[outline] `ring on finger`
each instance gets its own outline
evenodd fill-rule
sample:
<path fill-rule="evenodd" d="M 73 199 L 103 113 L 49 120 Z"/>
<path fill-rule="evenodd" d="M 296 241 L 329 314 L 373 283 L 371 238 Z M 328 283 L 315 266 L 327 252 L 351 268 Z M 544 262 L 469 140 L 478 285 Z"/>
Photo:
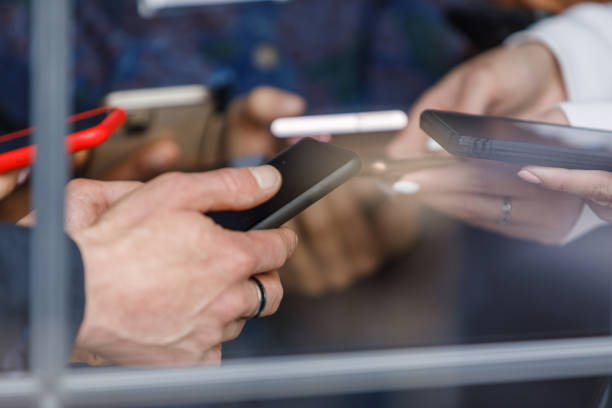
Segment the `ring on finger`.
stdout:
<path fill-rule="evenodd" d="M 505 197 L 503 200 L 500 217 L 498 220 L 498 225 L 502 226 L 507 224 L 511 221 L 512 215 L 511 216 L 512 210 L 512 199 L 509 197 Z"/>
<path fill-rule="evenodd" d="M 249 278 L 256 284 L 258 299 L 258 306 L 256 310 L 248 319 L 250 320 L 259 318 L 263 312 L 266 306 L 267 300 L 266 292 L 265 287 L 259 279 L 253 276 Z"/>

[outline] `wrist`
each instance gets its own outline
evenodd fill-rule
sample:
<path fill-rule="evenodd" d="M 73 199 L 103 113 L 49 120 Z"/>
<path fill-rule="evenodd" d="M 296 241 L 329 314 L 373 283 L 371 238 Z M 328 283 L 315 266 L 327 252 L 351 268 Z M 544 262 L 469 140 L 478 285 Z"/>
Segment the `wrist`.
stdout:
<path fill-rule="evenodd" d="M 103 327 L 109 327 L 102 322 L 106 319 L 103 313 L 105 309 L 98 306 L 98 298 L 102 288 L 106 285 L 99 279 L 100 270 L 104 271 L 103 255 L 98 254 L 97 248 L 101 246 L 95 244 L 94 235 L 87 229 L 69 234 L 80 250 L 83 264 L 85 292 L 85 309 L 83 319 L 76 338 L 74 349 L 86 354 L 91 353 L 97 353 L 102 349 L 102 345 L 108 342 L 108 330 Z"/>

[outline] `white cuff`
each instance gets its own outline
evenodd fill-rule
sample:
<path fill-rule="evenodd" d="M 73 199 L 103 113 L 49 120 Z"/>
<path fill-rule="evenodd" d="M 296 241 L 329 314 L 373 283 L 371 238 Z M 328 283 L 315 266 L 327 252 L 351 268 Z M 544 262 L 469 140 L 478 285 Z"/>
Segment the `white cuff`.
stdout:
<path fill-rule="evenodd" d="M 507 39 L 506 43 L 512 45 L 530 42 L 541 42 L 551 50 L 559 62 L 568 95 L 569 101 L 589 101 L 612 100 L 612 4 L 591 4 L 587 3 L 573 7 L 561 15 L 544 20 L 534 25 L 527 30 L 513 35 Z"/>
<path fill-rule="evenodd" d="M 595 128 L 607 130 L 612 130 L 612 103 L 563 103 L 558 106 L 564 113 L 572 126 Z M 585 203 L 581 214 L 572 229 L 560 244 L 566 244 L 576 239 L 598 227 L 608 224 L 608 222 L 602 219 Z"/>
<path fill-rule="evenodd" d="M 584 204 L 581 214 L 570 231 L 562 240 L 559 244 L 564 245 L 576 239 L 601 226 L 609 224 L 608 222 L 602 219 L 597 214 L 596 215 L 588 204 Z"/>
<path fill-rule="evenodd" d="M 559 108 L 563 111 L 569 122 L 573 126 L 605 130 L 612 131 L 612 102 L 602 103 L 604 102 L 588 103 L 573 103 L 563 103 L 559 104 Z"/>

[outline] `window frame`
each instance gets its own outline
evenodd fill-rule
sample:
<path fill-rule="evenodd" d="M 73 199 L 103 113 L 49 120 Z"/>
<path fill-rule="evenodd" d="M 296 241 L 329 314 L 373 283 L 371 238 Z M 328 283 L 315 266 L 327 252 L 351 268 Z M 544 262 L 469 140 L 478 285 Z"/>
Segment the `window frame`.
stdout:
<path fill-rule="evenodd" d="M 69 102 L 69 54 L 70 0 L 32 0 L 32 113 L 37 130 L 35 137 L 39 153 L 35 168 L 33 184 L 37 223 L 34 229 L 31 253 L 31 373 L 0 375 L 0 405 L 50 407 L 73 406 L 128 406 L 132 404 L 164 405 L 170 403 L 220 402 L 414 389 L 418 388 L 460 386 L 522 381 L 608 375 L 612 366 L 612 338 L 604 337 L 419 348 L 232 360 L 219 367 L 204 367 L 153 369 L 104 368 L 66 369 L 67 356 L 67 245 L 63 230 L 63 191 L 68 175 L 68 164 L 63 145 Z"/>

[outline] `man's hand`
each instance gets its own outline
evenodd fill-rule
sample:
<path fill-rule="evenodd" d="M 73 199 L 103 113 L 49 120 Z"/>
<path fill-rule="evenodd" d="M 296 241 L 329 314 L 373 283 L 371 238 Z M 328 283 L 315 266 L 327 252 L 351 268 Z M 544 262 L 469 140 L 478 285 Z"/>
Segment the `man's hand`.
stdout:
<path fill-rule="evenodd" d="M 422 154 L 426 151 L 427 135 L 420 130 L 419 123 L 420 114 L 426 109 L 450 110 L 476 114 L 499 115 L 524 118 L 552 108 L 566 99 L 565 89 L 559 68 L 553 55 L 545 46 L 538 43 L 530 43 L 518 46 L 502 46 L 481 55 L 461 65 L 453 70 L 435 86 L 426 92 L 415 104 L 409 115 L 409 125 L 388 147 L 388 154 L 396 159 Z"/>
<path fill-rule="evenodd" d="M 361 206 L 372 197 L 348 186 L 343 186 L 315 204 L 288 224 L 302 236 L 301 244 L 292 258 L 281 271 L 283 282 L 288 288 L 312 295 L 318 295 L 328 291 L 344 289 L 356 280 L 373 272 L 382 259 L 384 253 L 377 243 L 377 237 L 370 222 L 365 219 Z M 270 133 L 270 123 L 277 118 L 304 114 L 306 102 L 299 96 L 272 87 L 258 87 L 245 96 L 234 101 L 229 110 L 228 119 L 228 158 L 235 158 L 257 155 L 270 157 L 286 146 L 286 141 L 274 138 Z"/>
<path fill-rule="evenodd" d="M 161 176 L 147 184 L 131 183 L 98 183 L 85 193 L 87 181 L 78 181 L 72 184 L 68 206 L 70 212 L 85 207 L 89 209 L 67 217 L 68 231 L 81 250 L 86 270 L 86 312 L 77 340 L 77 347 L 114 363 L 133 365 L 196 363 L 217 363 L 220 358 L 222 342 L 233 339 L 240 333 L 245 321 L 258 307 L 257 287 L 248 278 L 256 274 L 267 290 L 268 302 L 264 315 L 275 312 L 282 296 L 282 286 L 275 270 L 283 264 L 296 245 L 296 234 L 286 229 L 242 233 L 225 230 L 201 213 L 210 211 L 247 209 L 270 198 L 280 187 L 280 174 L 269 166 L 247 169 L 225 169 L 214 172 L 195 174 L 173 173 Z"/>

